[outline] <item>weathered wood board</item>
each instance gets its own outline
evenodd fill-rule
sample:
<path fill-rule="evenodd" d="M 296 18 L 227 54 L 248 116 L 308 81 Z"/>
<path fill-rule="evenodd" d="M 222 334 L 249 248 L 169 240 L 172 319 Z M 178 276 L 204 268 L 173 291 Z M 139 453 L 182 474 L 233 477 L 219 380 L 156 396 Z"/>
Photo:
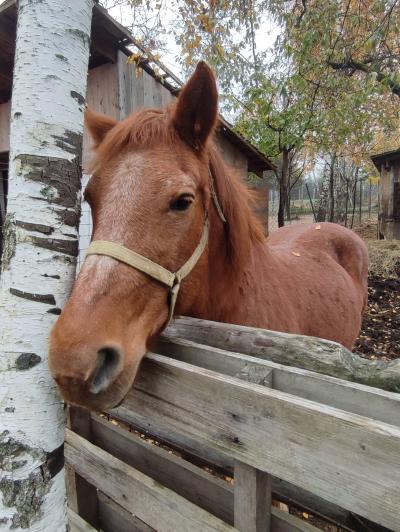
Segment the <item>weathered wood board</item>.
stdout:
<path fill-rule="evenodd" d="M 290 366 L 286 366 L 260 358 L 252 357 L 196 343 L 189 340 L 176 338 L 164 338 L 159 341 L 156 352 L 200 367 L 260 384 L 271 386 L 275 389 L 300 397 L 374 419 L 400 427 L 400 395 L 357 383 L 353 383 L 332 377 Z M 266 371 L 271 371 L 269 382 L 263 382 L 263 375 Z"/>
<path fill-rule="evenodd" d="M 153 528 L 167 532 L 186 531 L 211 532 L 233 530 L 230 526 L 181 497 L 172 491 L 164 487 L 149 477 L 143 474 L 67 429 L 65 453 L 67 462 L 84 478 L 96 486 L 101 487 L 102 491 L 116 502 Z"/>
<path fill-rule="evenodd" d="M 165 427 L 165 431 L 184 434 L 190 445 L 211 447 L 222 453 L 315 493 L 325 499 L 392 529 L 400 528 L 400 514 L 398 510 L 398 487 L 400 483 L 400 429 L 391 425 L 346 412 L 278 391 L 219 374 L 159 355 L 152 354 L 144 361 L 136 384 L 123 403 L 115 412 L 129 422 L 139 421 L 150 429 L 155 426 Z"/>
<path fill-rule="evenodd" d="M 243 326 L 220 323 L 192 318 L 180 317 L 172 322 L 163 334 L 168 338 L 183 338 L 202 344 L 273 361 L 282 364 L 294 366 L 346 380 L 360 383 L 395 392 L 400 392 L 400 360 L 388 362 L 382 361 L 372 361 L 359 357 L 337 343 L 313 337 L 283 333 L 274 331 Z"/>
<path fill-rule="evenodd" d="M 11 101 L 1 104 L 0 105 L 0 153 L 9 151 L 9 141 L 10 127 L 10 123 Z"/>

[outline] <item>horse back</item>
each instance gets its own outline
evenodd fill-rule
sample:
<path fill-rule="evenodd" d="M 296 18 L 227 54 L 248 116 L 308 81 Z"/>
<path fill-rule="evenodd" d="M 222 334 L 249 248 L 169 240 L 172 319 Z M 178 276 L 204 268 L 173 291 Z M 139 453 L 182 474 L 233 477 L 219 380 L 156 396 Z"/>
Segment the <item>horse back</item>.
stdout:
<path fill-rule="evenodd" d="M 337 337 L 336 332 L 331 338 L 349 347 L 357 336 L 361 322 L 361 316 L 367 302 L 368 256 L 366 245 L 356 233 L 337 224 L 329 223 L 318 223 L 316 224 L 297 224 L 279 229 L 268 238 L 267 243 L 270 250 L 282 266 L 281 275 L 291 279 L 297 279 L 296 286 L 292 288 L 302 301 L 298 305 L 303 306 L 304 322 L 302 327 L 306 334 L 327 337 L 326 326 L 329 331 L 334 330 L 333 323 L 340 307 L 342 316 L 347 313 L 347 323 L 345 327 L 350 329 L 345 338 Z M 331 324 L 325 325 L 328 316 Z"/>

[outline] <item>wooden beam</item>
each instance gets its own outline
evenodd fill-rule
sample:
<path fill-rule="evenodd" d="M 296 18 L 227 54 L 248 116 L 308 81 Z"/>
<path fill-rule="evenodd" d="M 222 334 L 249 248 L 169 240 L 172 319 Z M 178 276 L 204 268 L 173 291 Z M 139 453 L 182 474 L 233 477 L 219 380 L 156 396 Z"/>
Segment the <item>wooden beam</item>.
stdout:
<path fill-rule="evenodd" d="M 68 471 L 68 481 L 67 485 L 69 489 L 69 497 L 75 499 L 74 502 L 78 514 L 88 523 L 95 528 L 99 527 L 97 490 L 81 475 L 75 473 L 75 488 L 73 485 L 73 477 Z M 91 431 L 91 417 L 89 412 L 77 407 L 69 407 L 69 425 L 73 431 L 90 441 L 92 436 Z"/>
<path fill-rule="evenodd" d="M 113 411 L 119 417 L 133 423 L 145 424 L 150 432 L 153 427 L 164 428 L 165 434 L 182 434 L 190 448 L 196 449 L 203 445 L 317 494 L 321 497 L 371 520 L 393 529 L 400 528 L 400 515 L 397 510 L 397 500 L 400 472 L 398 465 L 400 453 L 400 429 L 394 426 L 243 381 L 161 356 L 152 354 L 143 361 L 137 381 L 122 405 Z"/>
<path fill-rule="evenodd" d="M 313 337 L 290 334 L 249 327 L 214 322 L 190 318 L 178 318 L 171 323 L 164 333 L 166 338 L 184 338 L 199 343 L 272 361 L 278 363 L 301 368 L 346 380 L 360 383 L 394 392 L 400 392 L 400 359 L 388 362 L 382 361 L 371 361 L 352 353 L 338 343 Z"/>
<path fill-rule="evenodd" d="M 93 443 L 136 469 L 150 476 L 167 487 L 174 490 L 180 495 L 228 523 L 233 525 L 233 490 L 232 485 L 204 471 L 204 465 L 209 457 L 209 450 L 206 446 L 202 446 L 203 456 L 202 467 L 198 467 L 186 459 L 190 454 L 187 449 L 181 449 L 175 440 L 174 448 L 178 450 L 178 456 L 159 446 L 150 444 L 136 434 L 105 420 L 97 415 L 92 414 L 92 431 Z M 309 512 L 331 521 L 335 524 L 349 525 L 351 521 L 350 514 L 346 511 L 302 490 L 279 479 L 273 479 L 273 490 L 275 497 L 296 506 L 305 508 Z M 99 499 L 100 524 L 102 525 L 101 511 Z M 233 467 L 225 474 L 233 475 Z"/>
<path fill-rule="evenodd" d="M 400 427 L 400 395 L 357 383 L 349 382 L 306 370 L 280 364 L 266 360 L 195 343 L 189 340 L 169 337 L 161 339 L 155 349 L 159 353 L 201 367 L 214 371 L 264 385 L 272 386 L 274 389 L 330 406 L 368 417 Z M 267 372 L 271 373 L 268 380 L 262 377 Z"/>
<path fill-rule="evenodd" d="M 98 492 L 99 503 L 99 509 L 100 525 L 102 532 L 156 532 L 156 531 L 133 515 L 100 491 Z"/>
<path fill-rule="evenodd" d="M 179 530 L 190 530 L 194 532 L 220 532 L 232 530 L 230 526 L 181 497 L 172 491 L 162 486 L 150 478 L 131 467 L 67 429 L 66 436 L 65 456 L 68 463 L 82 476 L 88 481 L 97 486 L 107 495 L 124 508 L 155 529 L 165 532 L 175 532 Z"/>
<path fill-rule="evenodd" d="M 70 527 L 70 532 L 94 532 L 97 530 L 94 528 L 77 514 L 70 508 L 67 509 L 69 523 Z"/>
<path fill-rule="evenodd" d="M 241 532 L 271 532 L 271 497 L 272 477 L 268 474 L 242 463 L 237 461 L 235 462 L 234 475 L 235 482 L 234 489 L 234 526 Z"/>
<path fill-rule="evenodd" d="M 162 448 L 148 443 L 138 436 L 95 415 L 92 415 L 93 443 L 143 473 L 149 476 L 188 500 L 228 523 L 233 525 L 233 501 L 232 492 L 228 483 L 207 473 L 203 470 Z"/>

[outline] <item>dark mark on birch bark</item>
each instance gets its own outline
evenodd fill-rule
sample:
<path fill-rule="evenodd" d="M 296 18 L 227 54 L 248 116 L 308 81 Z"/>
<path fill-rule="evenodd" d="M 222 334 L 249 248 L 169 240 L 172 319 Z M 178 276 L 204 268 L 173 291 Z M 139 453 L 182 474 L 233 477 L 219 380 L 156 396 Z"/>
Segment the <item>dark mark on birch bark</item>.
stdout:
<path fill-rule="evenodd" d="M 52 479 L 55 476 L 61 471 L 64 466 L 64 443 L 57 448 L 50 452 L 46 452 L 46 462 L 42 466 L 42 468 L 45 468 Z"/>
<path fill-rule="evenodd" d="M 70 240 L 47 238 L 33 236 L 31 238 L 32 242 L 35 246 L 39 247 L 53 251 L 66 254 L 75 257 L 77 257 L 79 253 L 79 244 L 77 240 Z"/>
<path fill-rule="evenodd" d="M 73 90 L 70 93 L 72 97 L 73 98 L 81 105 L 85 105 L 86 102 L 84 97 L 79 93 Z"/>
<path fill-rule="evenodd" d="M 82 39 L 83 43 L 87 46 L 91 45 L 90 44 L 90 36 L 85 32 L 79 29 L 75 28 L 68 28 L 66 31 Z"/>
<path fill-rule="evenodd" d="M 55 279 L 60 279 L 60 277 L 61 276 L 57 275 L 41 274 L 43 277 Z"/>
<path fill-rule="evenodd" d="M 18 370 L 26 370 L 31 368 L 37 365 L 42 360 L 40 356 L 34 353 L 23 353 L 16 359 L 15 366 Z"/>
<path fill-rule="evenodd" d="M 58 217 L 61 223 L 73 227 L 78 228 L 79 224 L 80 212 L 73 211 L 68 209 L 62 210 L 54 209 L 54 211 Z"/>
<path fill-rule="evenodd" d="M 77 153 L 77 141 L 81 144 L 82 140 L 82 136 L 77 135 L 75 132 L 69 130 L 65 130 L 63 136 L 52 135 L 55 140 L 55 144 L 59 147 L 68 152 L 74 155 Z"/>
<path fill-rule="evenodd" d="M 45 199 L 50 200 L 52 204 L 57 204 L 63 207 L 75 209 L 81 186 L 81 174 L 80 161 L 76 158 L 72 161 L 68 161 L 60 158 L 52 157 L 42 157 L 26 154 L 17 155 L 15 159 L 20 161 L 24 174 L 25 179 L 43 184 L 42 193 Z M 64 140 L 68 145 L 69 149 L 66 151 L 76 152 L 80 153 L 80 149 L 83 136 L 69 132 Z"/>
<path fill-rule="evenodd" d="M 61 309 L 56 307 L 51 309 L 50 309 L 46 312 L 48 313 L 56 315 L 60 315 L 61 313 Z"/>
<path fill-rule="evenodd" d="M 15 223 L 11 214 L 6 214 L 5 221 L 4 221 L 2 234 L 3 240 L 3 250 L 1 264 L 3 270 L 7 270 L 9 266 L 11 260 L 15 253 L 16 241 Z"/>
<path fill-rule="evenodd" d="M 15 222 L 17 226 L 27 230 L 30 231 L 34 231 L 49 235 L 53 233 L 55 228 L 41 224 L 26 222 L 20 221 L 18 220 Z"/>
<path fill-rule="evenodd" d="M 14 288 L 10 288 L 10 293 L 15 296 L 36 302 L 38 302 L 52 305 L 56 305 L 55 297 L 51 294 L 37 294 L 31 293 L 24 291 L 19 290 Z"/>
<path fill-rule="evenodd" d="M 63 444 L 54 450 L 46 453 L 42 449 L 31 447 L 11 437 L 7 430 L 0 433 L 0 470 L 12 472 L 26 465 L 26 460 L 20 459 L 27 454 L 41 464 L 26 479 L 18 480 L 11 478 L 1 478 L 0 483 L 0 489 L 4 506 L 15 509 L 13 515 L 8 518 L 9 529 L 19 528 L 28 529 L 43 516 L 42 507 L 45 497 L 51 486 L 51 479 L 61 471 L 64 465 Z"/>

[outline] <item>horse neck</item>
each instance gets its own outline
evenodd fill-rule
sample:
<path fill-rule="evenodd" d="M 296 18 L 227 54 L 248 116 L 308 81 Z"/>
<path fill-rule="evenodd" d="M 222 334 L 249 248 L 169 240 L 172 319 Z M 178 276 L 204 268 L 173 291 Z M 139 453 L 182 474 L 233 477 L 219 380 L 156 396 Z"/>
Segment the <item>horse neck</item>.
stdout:
<path fill-rule="evenodd" d="M 217 321 L 234 322 L 241 319 L 238 316 L 238 304 L 244 304 L 250 289 L 253 294 L 256 289 L 257 270 L 260 259 L 265 260 L 264 246 L 259 243 L 250 245 L 247 264 L 238 266 L 233 263 L 228 251 L 226 228 L 213 208 L 210 217 L 210 230 L 208 250 L 199 267 L 193 272 L 191 282 L 187 288 L 182 287 L 182 306 L 178 304 L 177 313 L 199 318 Z"/>

